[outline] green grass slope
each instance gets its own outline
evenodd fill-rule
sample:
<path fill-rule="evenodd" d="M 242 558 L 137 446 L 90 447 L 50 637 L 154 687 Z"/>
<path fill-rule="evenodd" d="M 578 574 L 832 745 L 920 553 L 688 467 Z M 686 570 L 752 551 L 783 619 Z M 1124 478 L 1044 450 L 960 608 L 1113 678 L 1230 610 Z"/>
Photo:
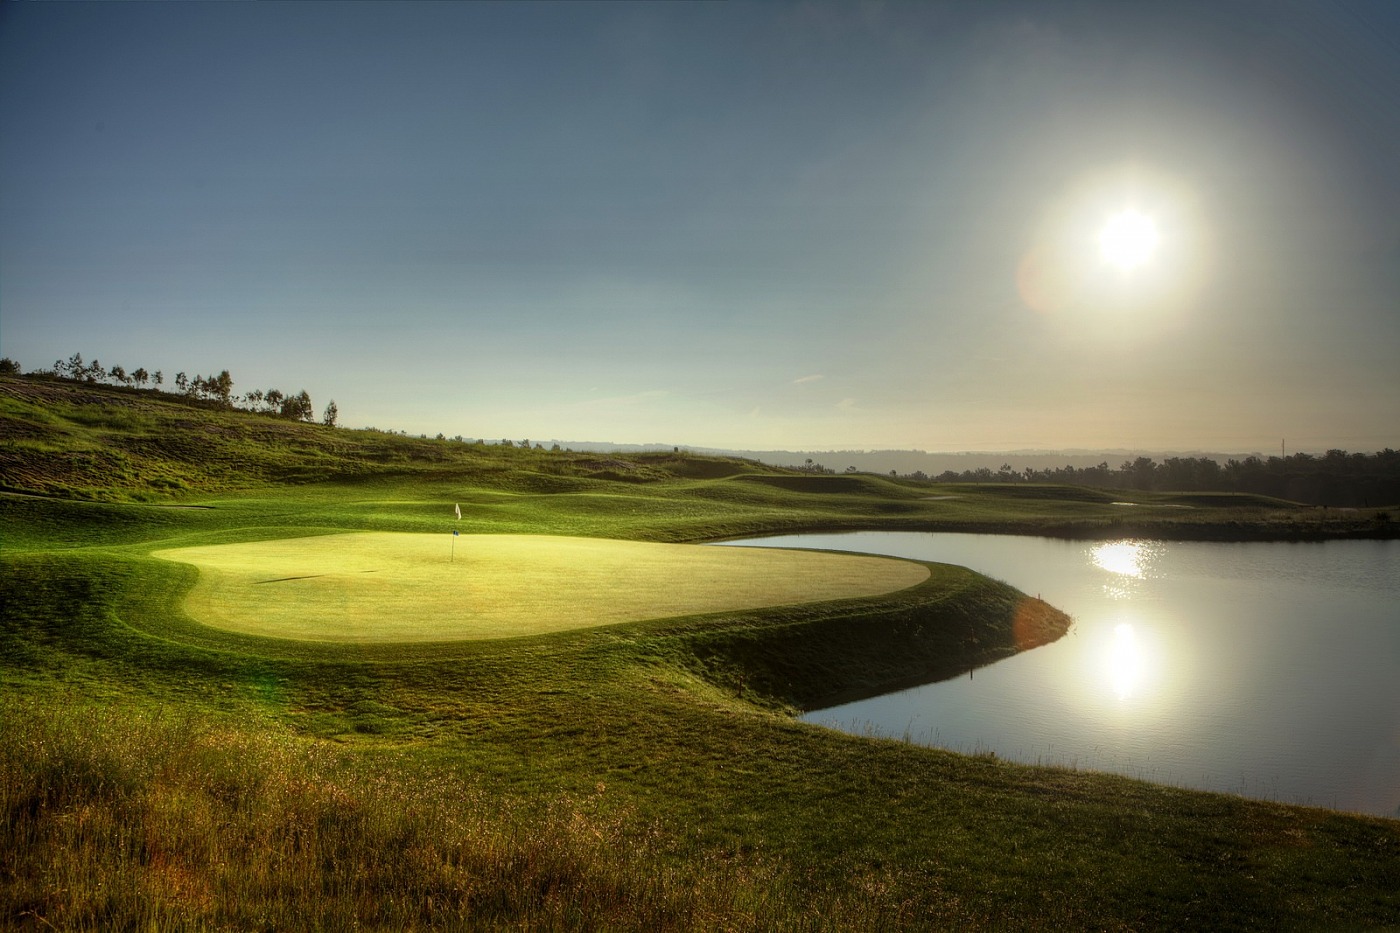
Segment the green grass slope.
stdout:
<path fill-rule="evenodd" d="M 25 380 L 0 380 L 5 417 L 29 426 L 28 440 L 5 434 L 0 515 L 0 921 L 14 929 L 384 929 L 863 930 L 967 928 L 1236 929 L 1381 928 L 1400 924 L 1400 822 L 1173 789 L 1106 775 L 1031 767 L 831 732 L 793 720 L 791 710 L 912 681 L 956 674 L 1058 636 L 1068 621 L 1051 607 L 965 569 L 931 564 L 927 582 L 887 596 L 638 622 L 520 638 L 428 644 L 325 644 L 258 637 L 201 626 L 181 609 L 198 570 L 152 556 L 159 549 L 262 541 L 341 531 L 524 533 L 677 541 L 800 528 L 1068 528 L 1106 534 L 1123 506 L 1044 490 L 1042 499 L 861 477 L 830 484 L 749 463 L 672 455 L 605 457 L 427 442 L 191 408 L 159 398 L 64 385 L 70 409 L 21 398 Z M 1288 522 L 1283 506 L 1210 508 L 1218 528 Z M 180 435 L 182 418 L 228 438 L 227 461 L 204 461 Z M 84 449 L 92 462 L 122 454 L 128 467 L 106 486 L 72 455 Z M 178 493 L 152 484 L 157 476 L 179 477 Z M 125 401 L 147 408 L 116 418 Z"/>
<path fill-rule="evenodd" d="M 256 524 L 276 523 L 275 512 L 301 524 L 329 514 L 333 526 L 369 530 L 396 528 L 416 518 L 410 530 L 438 530 L 443 501 L 463 503 L 463 528 L 691 541 L 760 532 L 879 527 L 915 530 L 983 531 L 1097 538 L 1139 535 L 1186 539 L 1286 539 L 1396 536 L 1400 525 L 1377 511 L 1322 510 L 1258 496 L 1115 492 L 1058 485 L 937 484 L 870 475 L 824 475 L 763 466 L 753 461 L 676 452 L 612 454 L 541 450 L 410 437 L 369 430 L 332 429 L 154 392 L 24 376 L 0 376 L 0 491 L 66 500 L 188 505 L 258 511 Z M 394 502 L 403 483 L 412 484 L 416 505 Z"/>
<path fill-rule="evenodd" d="M 582 492 L 624 481 L 642 482 L 679 476 L 717 478 L 754 470 L 758 465 L 739 460 L 653 455 L 634 457 L 541 451 L 411 437 L 371 430 L 346 430 L 221 407 L 213 402 L 174 396 L 153 390 L 137 390 L 34 377 L 0 376 L 0 489 L 68 498 L 160 502 L 174 496 L 322 482 L 329 479 L 352 482 L 378 477 L 458 475 L 467 470 L 483 485 L 527 492 Z"/>

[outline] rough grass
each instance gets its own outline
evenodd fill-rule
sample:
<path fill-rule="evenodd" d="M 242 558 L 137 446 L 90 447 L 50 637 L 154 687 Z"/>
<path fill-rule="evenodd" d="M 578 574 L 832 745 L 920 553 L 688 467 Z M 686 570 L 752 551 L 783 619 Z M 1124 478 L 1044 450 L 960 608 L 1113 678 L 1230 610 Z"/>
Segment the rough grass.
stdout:
<path fill-rule="evenodd" d="M 926 567 L 912 562 L 862 556 L 757 548 L 722 548 L 538 535 L 435 535 L 374 532 L 159 550 L 153 556 L 195 565 L 201 573 L 185 604 L 193 618 L 215 627 L 262 636 L 319 641 L 410 642 L 519 637 L 635 621 L 879 595 L 918 584 L 930 575 Z"/>
<path fill-rule="evenodd" d="M 309 742 L 271 724 L 250 728 L 122 706 L 100 708 L 69 700 L 46 709 L 30 702 L 0 706 L 0 868 L 0 912 L 9 928 L 58 929 L 580 929 L 669 930 L 761 928 L 772 917 L 806 918 L 814 927 L 871 929 L 884 912 L 876 904 L 836 904 L 838 915 L 817 916 L 771 866 L 749 859 L 694 865 L 669 859 L 658 833 L 598 783 L 580 797 L 562 796 L 541 807 L 512 802 L 457 774 L 385 768 L 324 742 Z"/>

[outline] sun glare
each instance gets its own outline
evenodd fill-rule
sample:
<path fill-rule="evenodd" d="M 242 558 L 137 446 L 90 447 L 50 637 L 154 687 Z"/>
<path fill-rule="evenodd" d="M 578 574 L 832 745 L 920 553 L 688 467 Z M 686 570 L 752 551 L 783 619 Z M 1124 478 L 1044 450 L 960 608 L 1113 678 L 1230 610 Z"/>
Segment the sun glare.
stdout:
<path fill-rule="evenodd" d="M 1091 550 L 1091 560 L 1098 567 L 1114 574 L 1138 578 L 1143 577 L 1144 548 L 1140 543 L 1129 541 L 1100 544 Z"/>
<path fill-rule="evenodd" d="M 1212 269 L 1212 235 L 1200 201 L 1187 182 L 1141 163 L 1131 162 L 1086 171 L 1046 201 L 1014 270 L 1017 290 L 1026 306 L 1086 335 L 1113 343 L 1146 339 L 1176 325 L 1193 306 Z M 1112 319 L 1114 327 L 1099 326 Z"/>
<path fill-rule="evenodd" d="M 1117 212 L 1108 217 L 1098 236 L 1098 245 L 1101 258 L 1125 272 L 1130 272 L 1151 260 L 1160 242 L 1160 234 L 1155 220 L 1146 214 L 1131 207 Z"/>
<path fill-rule="evenodd" d="M 1112 688 L 1121 701 L 1128 699 L 1140 688 L 1143 678 L 1146 659 L 1144 650 L 1137 640 L 1135 631 L 1131 625 L 1124 623 L 1115 627 L 1113 643 L 1105 651 L 1105 667 Z"/>

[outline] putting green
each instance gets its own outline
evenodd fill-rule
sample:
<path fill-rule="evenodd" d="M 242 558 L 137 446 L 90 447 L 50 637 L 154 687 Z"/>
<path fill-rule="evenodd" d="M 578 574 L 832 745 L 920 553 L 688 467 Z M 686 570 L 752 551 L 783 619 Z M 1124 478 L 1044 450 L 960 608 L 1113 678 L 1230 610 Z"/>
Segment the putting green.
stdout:
<path fill-rule="evenodd" d="M 195 565 L 201 574 L 185 605 L 189 615 L 205 625 L 256 635 L 303 640 L 370 643 L 435 641 L 513 637 L 656 618 L 879 595 L 918 584 L 930 575 L 925 565 L 896 559 L 774 549 L 643 543 L 602 539 L 520 535 L 480 535 L 452 536 L 396 533 L 352 533 L 251 543 L 159 550 L 154 556 Z"/>

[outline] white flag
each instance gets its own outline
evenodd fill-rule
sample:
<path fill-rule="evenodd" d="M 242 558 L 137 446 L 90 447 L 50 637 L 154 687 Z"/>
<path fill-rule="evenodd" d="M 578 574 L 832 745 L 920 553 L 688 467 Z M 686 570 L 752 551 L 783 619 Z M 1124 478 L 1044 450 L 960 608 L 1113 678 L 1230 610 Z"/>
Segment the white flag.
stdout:
<path fill-rule="evenodd" d="M 456 515 L 456 519 L 460 520 L 462 516 L 461 515 L 460 505 L 457 503 L 454 507 Z"/>

